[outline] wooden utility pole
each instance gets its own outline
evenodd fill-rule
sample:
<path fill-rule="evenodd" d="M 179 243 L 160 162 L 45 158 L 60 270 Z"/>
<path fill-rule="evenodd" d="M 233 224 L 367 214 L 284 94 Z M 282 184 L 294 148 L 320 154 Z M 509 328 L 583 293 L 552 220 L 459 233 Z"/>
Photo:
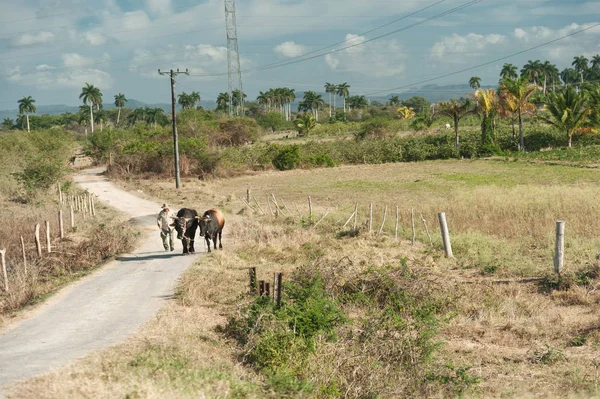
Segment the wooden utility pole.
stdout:
<path fill-rule="evenodd" d="M 177 70 L 175 71 L 172 69 L 167 72 L 162 72 L 159 68 L 158 73 L 161 75 L 169 75 L 171 84 L 172 106 L 172 118 L 173 134 L 174 156 L 175 173 L 176 183 L 176 188 L 179 189 L 180 187 L 180 167 L 179 162 L 178 139 L 176 121 L 176 106 L 175 85 L 175 81 L 174 77 L 179 74 L 184 74 L 189 75 L 188 69 L 185 70 L 185 72 Z"/>
<path fill-rule="evenodd" d="M 565 221 L 559 220 L 556 223 L 556 239 L 555 248 L 554 265 L 555 271 L 559 276 L 562 272 L 564 267 L 564 249 Z"/>

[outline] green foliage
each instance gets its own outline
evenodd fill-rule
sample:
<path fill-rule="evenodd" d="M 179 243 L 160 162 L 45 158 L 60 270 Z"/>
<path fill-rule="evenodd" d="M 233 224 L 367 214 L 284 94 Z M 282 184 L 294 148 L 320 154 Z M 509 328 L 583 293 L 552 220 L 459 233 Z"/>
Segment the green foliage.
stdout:
<path fill-rule="evenodd" d="M 270 112 L 264 115 L 258 116 L 256 120 L 259 126 L 260 126 L 264 129 L 268 129 L 273 132 L 281 130 L 289 129 L 292 125 L 286 121 L 284 115 L 279 112 Z"/>
<path fill-rule="evenodd" d="M 309 164 L 316 166 L 321 166 L 332 167 L 336 166 L 336 162 L 327 154 L 319 154 L 313 156 L 309 158 Z"/>
<path fill-rule="evenodd" d="M 274 158 L 272 162 L 275 167 L 280 170 L 290 170 L 296 168 L 300 163 L 301 158 L 300 155 L 300 148 L 296 145 L 283 147 L 279 152 Z"/>
<path fill-rule="evenodd" d="M 458 367 L 452 363 L 445 364 L 445 370 L 440 373 L 430 372 L 427 376 L 427 380 L 443 385 L 447 386 L 452 394 L 455 396 L 461 397 L 475 386 L 480 383 L 481 379 L 479 377 L 469 374 L 470 367 Z"/>
<path fill-rule="evenodd" d="M 13 173 L 13 175 L 18 182 L 27 193 L 31 195 L 40 190 L 46 190 L 60 179 L 66 172 L 66 168 L 60 161 L 50 160 L 43 158 L 38 158 L 29 162 L 27 166 L 20 172 Z"/>
<path fill-rule="evenodd" d="M 386 138 L 389 133 L 389 127 L 391 122 L 389 119 L 379 118 L 374 118 L 362 124 L 361 128 L 355 135 L 355 140 L 363 140 L 367 138 Z"/>
<path fill-rule="evenodd" d="M 229 319 L 226 331 L 240 343 L 247 346 L 245 361 L 265 372 L 269 377 L 270 385 L 279 392 L 311 392 L 312 386 L 300 378 L 308 356 L 314 352 L 317 336 L 335 340 L 335 328 L 345 322 L 345 318 L 337 303 L 330 298 L 325 288 L 324 280 L 318 271 L 300 269 L 291 276 L 290 281 L 284 284 L 282 303 L 281 308 L 276 308 L 271 299 L 267 297 L 258 297 L 241 311 L 240 317 Z"/>

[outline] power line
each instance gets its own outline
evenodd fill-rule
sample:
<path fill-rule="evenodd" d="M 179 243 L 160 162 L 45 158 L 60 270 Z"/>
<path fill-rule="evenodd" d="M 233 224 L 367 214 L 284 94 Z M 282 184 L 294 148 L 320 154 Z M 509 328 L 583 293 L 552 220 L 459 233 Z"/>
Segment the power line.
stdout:
<path fill-rule="evenodd" d="M 526 53 L 556 42 L 600 26 L 600 22 L 586 28 L 575 31 L 560 37 L 512 54 L 504 57 L 502 57 L 483 63 L 456 71 L 410 84 L 388 89 L 377 91 L 370 93 L 364 95 L 369 96 L 394 90 L 398 90 L 436 80 L 451 76 L 496 63 L 518 55 Z"/>
<path fill-rule="evenodd" d="M 293 64 L 313 59 L 344 50 L 365 44 L 411 28 L 442 17 L 476 4 L 481 2 L 484 0 L 471 0 L 470 2 L 462 4 L 462 5 L 448 10 L 407 26 L 394 30 L 385 34 L 374 37 L 345 47 L 337 48 L 321 54 L 314 55 L 310 57 L 299 59 L 293 61 L 287 60 L 284 62 L 279 62 L 242 70 L 242 72 L 249 72 L 265 70 Z M 219 74 L 191 74 L 191 76 L 201 76 L 206 77 L 219 76 L 224 75 L 221 73 Z M 311 53 L 322 51 L 323 50 L 316 50 Z M 304 55 L 292 58 L 304 57 Z M 351 41 L 352 39 L 346 41 Z"/>

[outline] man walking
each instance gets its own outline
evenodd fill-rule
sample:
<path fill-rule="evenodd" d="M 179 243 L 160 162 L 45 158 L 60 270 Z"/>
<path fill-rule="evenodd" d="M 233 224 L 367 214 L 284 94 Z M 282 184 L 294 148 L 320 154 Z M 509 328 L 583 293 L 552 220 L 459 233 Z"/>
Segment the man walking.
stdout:
<path fill-rule="evenodd" d="M 171 220 L 174 216 L 171 212 L 167 203 L 163 204 L 159 213 L 157 217 L 157 225 L 161 230 L 160 236 L 163 242 L 163 245 L 166 251 L 173 251 L 174 247 L 173 228 L 170 226 Z M 170 239 L 167 242 L 167 237 Z"/>

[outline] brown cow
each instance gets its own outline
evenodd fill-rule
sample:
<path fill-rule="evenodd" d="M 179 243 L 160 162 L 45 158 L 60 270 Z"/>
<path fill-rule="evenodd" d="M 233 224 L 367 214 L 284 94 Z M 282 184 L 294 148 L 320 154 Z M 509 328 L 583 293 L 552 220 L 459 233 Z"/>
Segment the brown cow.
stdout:
<path fill-rule="evenodd" d="M 219 249 L 222 249 L 222 232 L 225 222 L 225 220 L 222 214 L 219 210 L 213 208 L 206 211 L 202 217 L 197 217 L 200 230 L 199 234 L 201 238 L 204 235 L 208 248 L 208 252 L 211 252 L 210 240 L 213 240 L 214 249 L 217 250 L 217 234 L 219 241 Z"/>

